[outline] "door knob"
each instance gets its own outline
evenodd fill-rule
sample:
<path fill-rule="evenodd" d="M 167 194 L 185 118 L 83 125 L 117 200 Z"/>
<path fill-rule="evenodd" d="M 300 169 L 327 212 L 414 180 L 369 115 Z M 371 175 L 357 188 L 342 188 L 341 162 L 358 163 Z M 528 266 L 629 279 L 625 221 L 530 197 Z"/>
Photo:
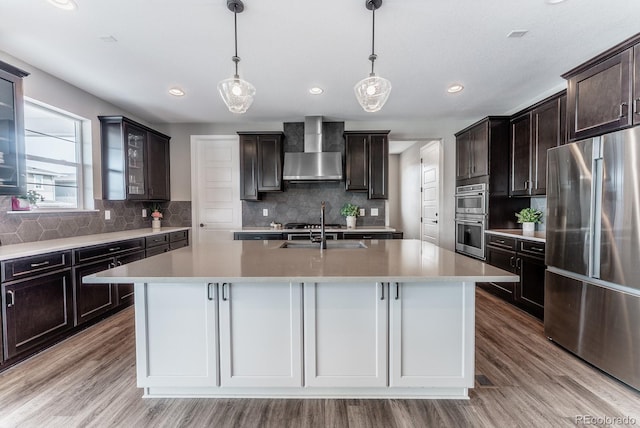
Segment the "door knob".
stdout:
<path fill-rule="evenodd" d="M 200 225 L 199 225 L 201 228 L 206 226 L 203 224 L 205 223 L 200 223 Z"/>

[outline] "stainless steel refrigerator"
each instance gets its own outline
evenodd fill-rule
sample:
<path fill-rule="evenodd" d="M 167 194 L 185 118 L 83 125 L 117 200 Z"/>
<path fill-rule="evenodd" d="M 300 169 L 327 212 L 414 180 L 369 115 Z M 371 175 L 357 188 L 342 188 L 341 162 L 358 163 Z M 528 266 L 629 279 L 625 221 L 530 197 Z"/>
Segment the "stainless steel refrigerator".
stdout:
<path fill-rule="evenodd" d="M 592 364 L 640 391 L 640 127 L 568 144 L 548 151 L 546 242 L 546 265 L 544 326 L 545 333 L 550 339 Z"/>

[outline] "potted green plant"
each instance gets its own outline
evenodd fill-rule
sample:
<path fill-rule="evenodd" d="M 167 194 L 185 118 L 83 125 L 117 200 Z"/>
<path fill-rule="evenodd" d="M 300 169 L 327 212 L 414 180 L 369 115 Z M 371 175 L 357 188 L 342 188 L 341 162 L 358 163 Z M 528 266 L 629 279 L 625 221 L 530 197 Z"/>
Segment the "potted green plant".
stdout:
<path fill-rule="evenodd" d="M 153 204 L 150 208 L 151 213 L 150 215 L 152 218 L 152 229 L 157 230 L 161 228 L 161 220 L 163 217 L 163 215 L 161 211 L 161 206 L 158 204 Z"/>
<path fill-rule="evenodd" d="M 534 232 L 535 228 L 535 224 L 541 222 L 542 212 L 536 209 L 532 208 L 524 208 L 519 212 L 514 215 L 517 217 L 517 222 L 523 224 L 523 233 L 530 233 Z"/>
<path fill-rule="evenodd" d="M 12 211 L 28 211 L 37 206 L 37 202 L 44 201 L 44 196 L 40 194 L 34 190 L 29 190 L 26 194 L 22 195 L 12 196 Z"/>
<path fill-rule="evenodd" d="M 351 203 L 345 203 L 340 211 L 341 215 L 346 216 L 347 228 L 350 229 L 354 229 L 356 226 L 356 218 L 359 213 L 359 207 Z"/>

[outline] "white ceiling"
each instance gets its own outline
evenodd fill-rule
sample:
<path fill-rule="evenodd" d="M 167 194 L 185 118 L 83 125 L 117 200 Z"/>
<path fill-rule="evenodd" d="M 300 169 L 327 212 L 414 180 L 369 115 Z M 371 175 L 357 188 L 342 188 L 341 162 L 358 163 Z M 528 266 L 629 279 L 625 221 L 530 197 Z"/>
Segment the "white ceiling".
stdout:
<path fill-rule="evenodd" d="M 0 49 L 152 123 L 268 121 L 300 121 L 304 115 L 319 114 L 330 120 L 365 121 L 404 121 L 474 119 L 491 114 L 508 114 L 566 86 L 561 74 L 640 31 L 640 0 L 571 0 L 552 6 L 541 0 L 385 0 L 376 14 L 376 73 L 391 80 L 394 90 L 381 112 L 365 113 L 355 100 L 352 86 L 370 72 L 371 12 L 365 9 L 365 0 L 245 0 L 245 12 L 238 15 L 240 75 L 257 87 L 255 102 L 247 114 L 237 116 L 228 111 L 216 91 L 217 82 L 233 75 L 233 15 L 226 7 L 226 0 L 75 0 L 80 7 L 74 12 L 61 11 L 42 0 L 1 0 L 0 5 Z M 446 94 L 448 84 L 461 82 L 466 89 L 457 95 Z M 179 85 L 187 94 L 180 99 L 167 94 L 168 88 Z M 322 96 L 312 96 L 306 91 L 315 84 L 326 89 Z M 505 37 L 513 30 L 529 30 L 523 38 L 515 39 Z M 100 38 L 112 35 L 118 42 L 106 43 Z"/>

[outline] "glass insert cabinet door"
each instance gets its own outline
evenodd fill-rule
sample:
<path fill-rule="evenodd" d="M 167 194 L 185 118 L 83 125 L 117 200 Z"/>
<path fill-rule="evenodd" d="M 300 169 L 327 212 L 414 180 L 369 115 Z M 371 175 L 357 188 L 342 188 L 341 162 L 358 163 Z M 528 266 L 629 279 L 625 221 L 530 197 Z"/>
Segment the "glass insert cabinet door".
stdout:
<path fill-rule="evenodd" d="M 146 193 L 145 166 L 145 152 L 147 132 L 134 126 L 126 125 L 127 159 L 127 188 L 129 196 L 139 195 L 143 197 Z"/>
<path fill-rule="evenodd" d="M 25 193 L 24 133 L 22 97 L 22 78 L 28 74 L 0 61 L 0 194 L 9 195 L 16 195 Z"/>

